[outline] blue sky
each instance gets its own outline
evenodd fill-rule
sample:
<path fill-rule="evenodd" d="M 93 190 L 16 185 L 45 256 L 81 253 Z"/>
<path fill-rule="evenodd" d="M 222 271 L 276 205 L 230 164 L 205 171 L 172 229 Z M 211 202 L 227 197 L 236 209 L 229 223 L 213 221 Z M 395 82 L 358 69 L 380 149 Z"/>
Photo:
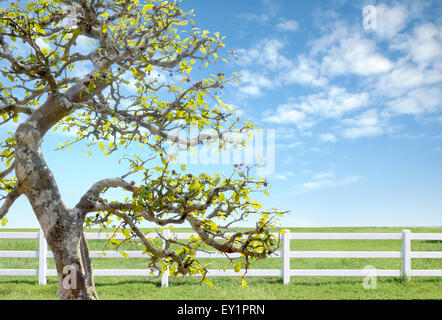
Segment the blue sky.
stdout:
<path fill-rule="evenodd" d="M 236 50 L 236 59 L 231 55 L 229 64 L 217 64 L 214 69 L 229 74 L 236 70 L 240 75 L 242 84 L 227 86 L 223 96 L 223 101 L 235 107 L 241 119 L 247 119 L 266 130 L 276 130 L 275 171 L 267 177 L 273 186 L 270 197 L 258 198 L 267 206 L 293 211 L 281 220 L 281 225 L 297 227 L 338 226 L 442 226 L 442 3 L 438 1 L 393 1 L 385 2 L 361 1 L 203 0 L 184 0 L 181 6 L 185 9 L 195 9 L 197 26 L 226 36 L 227 50 Z M 60 185 L 66 204 L 72 206 L 95 180 L 122 175 L 128 168 L 117 165 L 118 155 L 103 158 L 98 152 L 91 157 L 87 156 L 80 145 L 69 152 L 53 152 L 56 144 L 67 138 L 62 134 L 52 132 L 42 147 L 47 161 Z M 37 222 L 24 198 L 15 204 L 8 216 L 8 227 L 34 227 Z M 372 30 L 363 27 L 363 7 L 374 4 L 376 11 L 376 24 Z M 192 166 L 196 171 L 228 172 L 232 165 Z"/>

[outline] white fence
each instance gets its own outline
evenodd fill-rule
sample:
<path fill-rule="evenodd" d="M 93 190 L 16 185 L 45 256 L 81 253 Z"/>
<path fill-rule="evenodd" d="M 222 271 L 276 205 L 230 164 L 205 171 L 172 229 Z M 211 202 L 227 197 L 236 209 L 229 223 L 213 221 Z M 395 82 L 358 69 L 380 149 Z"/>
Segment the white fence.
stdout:
<path fill-rule="evenodd" d="M 405 277 L 408 281 L 411 277 L 430 276 L 428 277 L 442 276 L 442 270 L 411 270 L 411 258 L 431 258 L 442 259 L 442 251 L 435 251 L 427 252 L 419 251 L 411 252 L 411 240 L 442 240 L 442 233 L 412 233 L 408 230 L 404 230 L 400 233 L 292 233 L 287 230 L 282 236 L 282 251 L 277 252 L 268 258 L 282 258 L 282 269 L 251 269 L 247 270 L 247 276 L 268 276 L 283 277 L 283 284 L 289 284 L 291 276 L 349 276 L 353 277 L 376 276 Z M 0 257 L 17 258 L 39 258 L 39 269 L 0 269 L 0 276 L 38 276 L 40 284 L 46 284 L 46 276 L 56 276 L 56 270 L 47 268 L 47 258 L 53 258 L 52 253 L 47 250 L 47 244 L 42 232 L 0 232 L 0 239 L 39 239 L 39 251 L 0 251 Z M 290 269 L 290 258 L 400 258 L 402 262 L 401 270 L 361 270 L 349 269 Z M 290 246 L 292 239 L 295 244 L 297 240 L 402 240 L 402 251 L 291 251 Z M 94 276 L 151 276 L 150 271 L 143 269 L 94 269 Z M 90 251 L 91 258 L 124 258 L 118 251 Z M 209 269 L 207 276 L 236 276 L 242 272 L 238 273 L 233 270 L 219 270 Z M 217 253 L 197 252 L 197 258 L 225 258 L 224 254 Z M 107 239 L 105 234 L 93 233 L 86 233 L 86 238 L 93 240 L 103 240 Z M 179 239 L 189 239 L 192 233 L 174 233 L 166 235 Z M 141 251 L 125 251 L 130 258 L 145 258 Z M 167 288 L 169 276 L 167 272 L 162 275 L 162 286 Z M 240 255 L 231 253 L 230 257 L 234 258 Z M 125 239 L 124 235 L 120 234 L 116 238 Z M 156 234 L 149 234 L 148 237 L 156 237 Z"/>

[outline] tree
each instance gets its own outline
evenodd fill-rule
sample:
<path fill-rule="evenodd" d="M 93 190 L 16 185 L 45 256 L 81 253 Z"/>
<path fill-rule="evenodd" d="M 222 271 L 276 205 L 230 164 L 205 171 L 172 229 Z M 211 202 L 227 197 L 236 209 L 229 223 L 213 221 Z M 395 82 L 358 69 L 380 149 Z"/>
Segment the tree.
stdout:
<path fill-rule="evenodd" d="M 229 80 L 222 72 L 199 81 L 191 81 L 192 70 L 199 63 L 204 66 L 222 59 L 217 52 L 225 47 L 219 34 L 195 28 L 191 12 L 185 13 L 176 2 L 152 0 L 141 3 L 137 0 L 41 0 L 14 4 L 0 11 L 0 51 L 2 74 L 0 112 L 3 124 L 12 121 L 19 123 L 15 132 L 11 132 L 1 143 L 1 159 L 4 168 L 0 172 L 2 194 L 0 212 L 2 224 L 6 222 L 5 215 L 16 199 L 25 194 L 30 203 L 53 253 L 59 280 L 59 295 L 61 299 L 96 299 L 91 262 L 83 228 L 91 225 L 110 230 L 108 243 L 118 248 L 129 241 L 141 244 L 152 269 L 162 272 L 169 268 L 171 275 L 201 274 L 204 283 L 212 285 L 206 276 L 206 267 L 195 258 L 195 251 L 211 247 L 222 253 L 240 253 L 242 258 L 230 260 L 235 264 L 235 270 L 246 269 L 252 261 L 264 258 L 275 251 L 279 242 L 270 232 L 277 216 L 283 214 L 275 209 L 263 210 L 258 202 L 248 199 L 253 192 L 268 192 L 268 181 L 252 177 L 251 168 L 238 165 L 229 177 L 189 174 L 183 165 L 178 168 L 170 148 L 171 144 L 186 149 L 216 143 L 222 148 L 231 143 L 244 143 L 224 138 L 226 133 L 254 128 L 250 123 L 240 127 L 239 122 L 230 120 L 232 113 L 219 97 L 219 93 Z M 107 155 L 135 143 L 142 145 L 143 155 L 125 159 L 129 161 L 128 173 L 121 177 L 106 179 L 94 183 L 73 208 L 66 208 L 56 182 L 39 148 L 50 129 L 57 130 L 74 130 L 76 137 L 59 145 L 61 150 L 71 149 L 73 144 L 83 141 L 90 147 L 96 145 Z M 198 236 L 184 242 L 162 237 L 161 241 L 150 240 L 139 226 L 143 220 L 161 227 L 189 224 Z M 226 234 L 234 224 L 253 214 L 257 215 L 256 229 Z M 113 187 L 129 193 L 125 201 L 107 200 L 105 193 Z M 189 130 L 194 123 L 200 130 L 210 129 L 212 133 L 200 133 L 194 137 L 184 138 L 178 134 L 179 130 Z M 80 51 L 77 41 L 91 41 L 92 52 L 87 53 Z M 127 180 L 134 172 L 143 173 L 142 182 L 138 185 Z M 170 75 L 176 82 L 164 81 L 155 76 L 161 72 Z M 88 72 L 78 75 L 74 68 L 79 65 L 89 67 Z M 123 90 L 126 83 L 135 86 L 131 92 Z M 121 242 L 114 237 L 119 232 L 127 238 Z M 76 280 L 76 285 L 67 285 L 68 276 Z M 111 228 L 112 218 L 120 223 Z"/>

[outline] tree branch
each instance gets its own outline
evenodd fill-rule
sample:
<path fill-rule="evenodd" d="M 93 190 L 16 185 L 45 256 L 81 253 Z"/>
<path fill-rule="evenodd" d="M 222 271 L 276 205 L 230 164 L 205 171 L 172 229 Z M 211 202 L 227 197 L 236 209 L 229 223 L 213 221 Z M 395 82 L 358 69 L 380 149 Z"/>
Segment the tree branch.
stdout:
<path fill-rule="evenodd" d="M 5 170 L 1 172 L 0 173 L 0 179 L 3 179 L 4 178 L 14 170 L 16 162 L 15 163 L 15 159 L 12 164 Z"/>
<path fill-rule="evenodd" d="M 100 210 L 98 204 L 100 194 L 105 190 L 109 188 L 122 188 L 128 191 L 132 192 L 137 188 L 121 178 L 112 178 L 110 179 L 104 179 L 99 181 L 92 186 L 82 197 L 75 207 L 80 210 L 85 214 L 90 212 L 99 211 L 106 211 L 110 210 L 112 206 L 114 206 L 113 210 L 121 210 L 124 209 L 116 204 L 112 204 L 102 205 Z M 103 208 L 107 205 L 108 209 Z"/>
<path fill-rule="evenodd" d="M 0 208 L 0 219 L 2 219 L 8 212 L 10 208 L 16 200 L 20 197 L 22 193 L 20 192 L 18 187 L 17 186 L 10 192 L 9 192 L 5 199 L 5 201 L 1 207 Z"/>

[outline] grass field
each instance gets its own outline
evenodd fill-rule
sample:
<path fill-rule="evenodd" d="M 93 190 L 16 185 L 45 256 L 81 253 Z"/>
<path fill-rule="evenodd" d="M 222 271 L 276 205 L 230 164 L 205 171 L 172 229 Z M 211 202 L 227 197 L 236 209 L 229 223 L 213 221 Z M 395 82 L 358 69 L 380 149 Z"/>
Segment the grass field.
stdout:
<path fill-rule="evenodd" d="M 209 299 L 256 299 L 260 300 L 273 299 L 442 299 L 442 277 L 424 278 L 414 278 L 409 283 L 399 278 L 381 277 L 377 279 L 377 288 L 367 290 L 363 288 L 361 277 L 292 277 L 289 285 L 283 285 L 281 278 L 271 277 L 248 277 L 246 288 L 242 288 L 239 277 L 215 277 L 211 279 L 215 285 L 214 289 L 199 283 L 200 278 L 170 279 L 170 288 L 160 288 L 160 279 L 142 277 L 96 277 L 96 288 L 101 299 L 143 299 L 152 300 Z M 401 240 L 292 240 L 290 249 L 298 251 L 306 250 L 311 251 L 327 250 L 346 251 L 401 251 Z M 48 286 L 38 286 L 36 277 L 0 277 L 0 299 L 57 299 L 58 280 L 54 277 L 48 277 Z M 340 259 L 328 258 L 304 259 L 296 258 L 291 261 L 291 269 L 362 269 L 369 264 L 379 269 L 401 269 L 401 259 Z M 93 267 L 97 269 L 109 269 L 113 268 L 126 269 L 141 269 L 146 267 L 146 261 L 139 258 L 102 258 L 93 260 Z M 403 228 L 290 228 L 292 232 L 401 232 Z M 38 260 L 31 258 L 0 258 L 0 269 L 13 269 L 17 268 L 38 269 Z M 0 250 L 38 250 L 37 240 L 2 240 L 0 242 Z M 412 251 L 442 251 L 442 241 L 424 241 L 412 240 Z M 442 259 L 412 259 L 412 269 L 442 269 Z M 251 268 L 260 269 L 280 269 L 283 262 L 279 258 L 265 260 Z M 415 232 L 432 232 L 442 233 L 442 227 L 434 228 L 405 228 Z M 91 250 L 103 250 L 103 242 L 96 240 L 89 241 Z M 212 268 L 221 268 L 227 263 L 222 259 L 214 259 Z M 49 268 L 55 268 L 52 260 L 49 260 Z M 16 229 L 12 230 L 4 229 L 0 231 L 25 231 Z M 184 228 L 175 232 L 190 232 Z M 209 262 L 206 258 L 201 260 Z"/>

